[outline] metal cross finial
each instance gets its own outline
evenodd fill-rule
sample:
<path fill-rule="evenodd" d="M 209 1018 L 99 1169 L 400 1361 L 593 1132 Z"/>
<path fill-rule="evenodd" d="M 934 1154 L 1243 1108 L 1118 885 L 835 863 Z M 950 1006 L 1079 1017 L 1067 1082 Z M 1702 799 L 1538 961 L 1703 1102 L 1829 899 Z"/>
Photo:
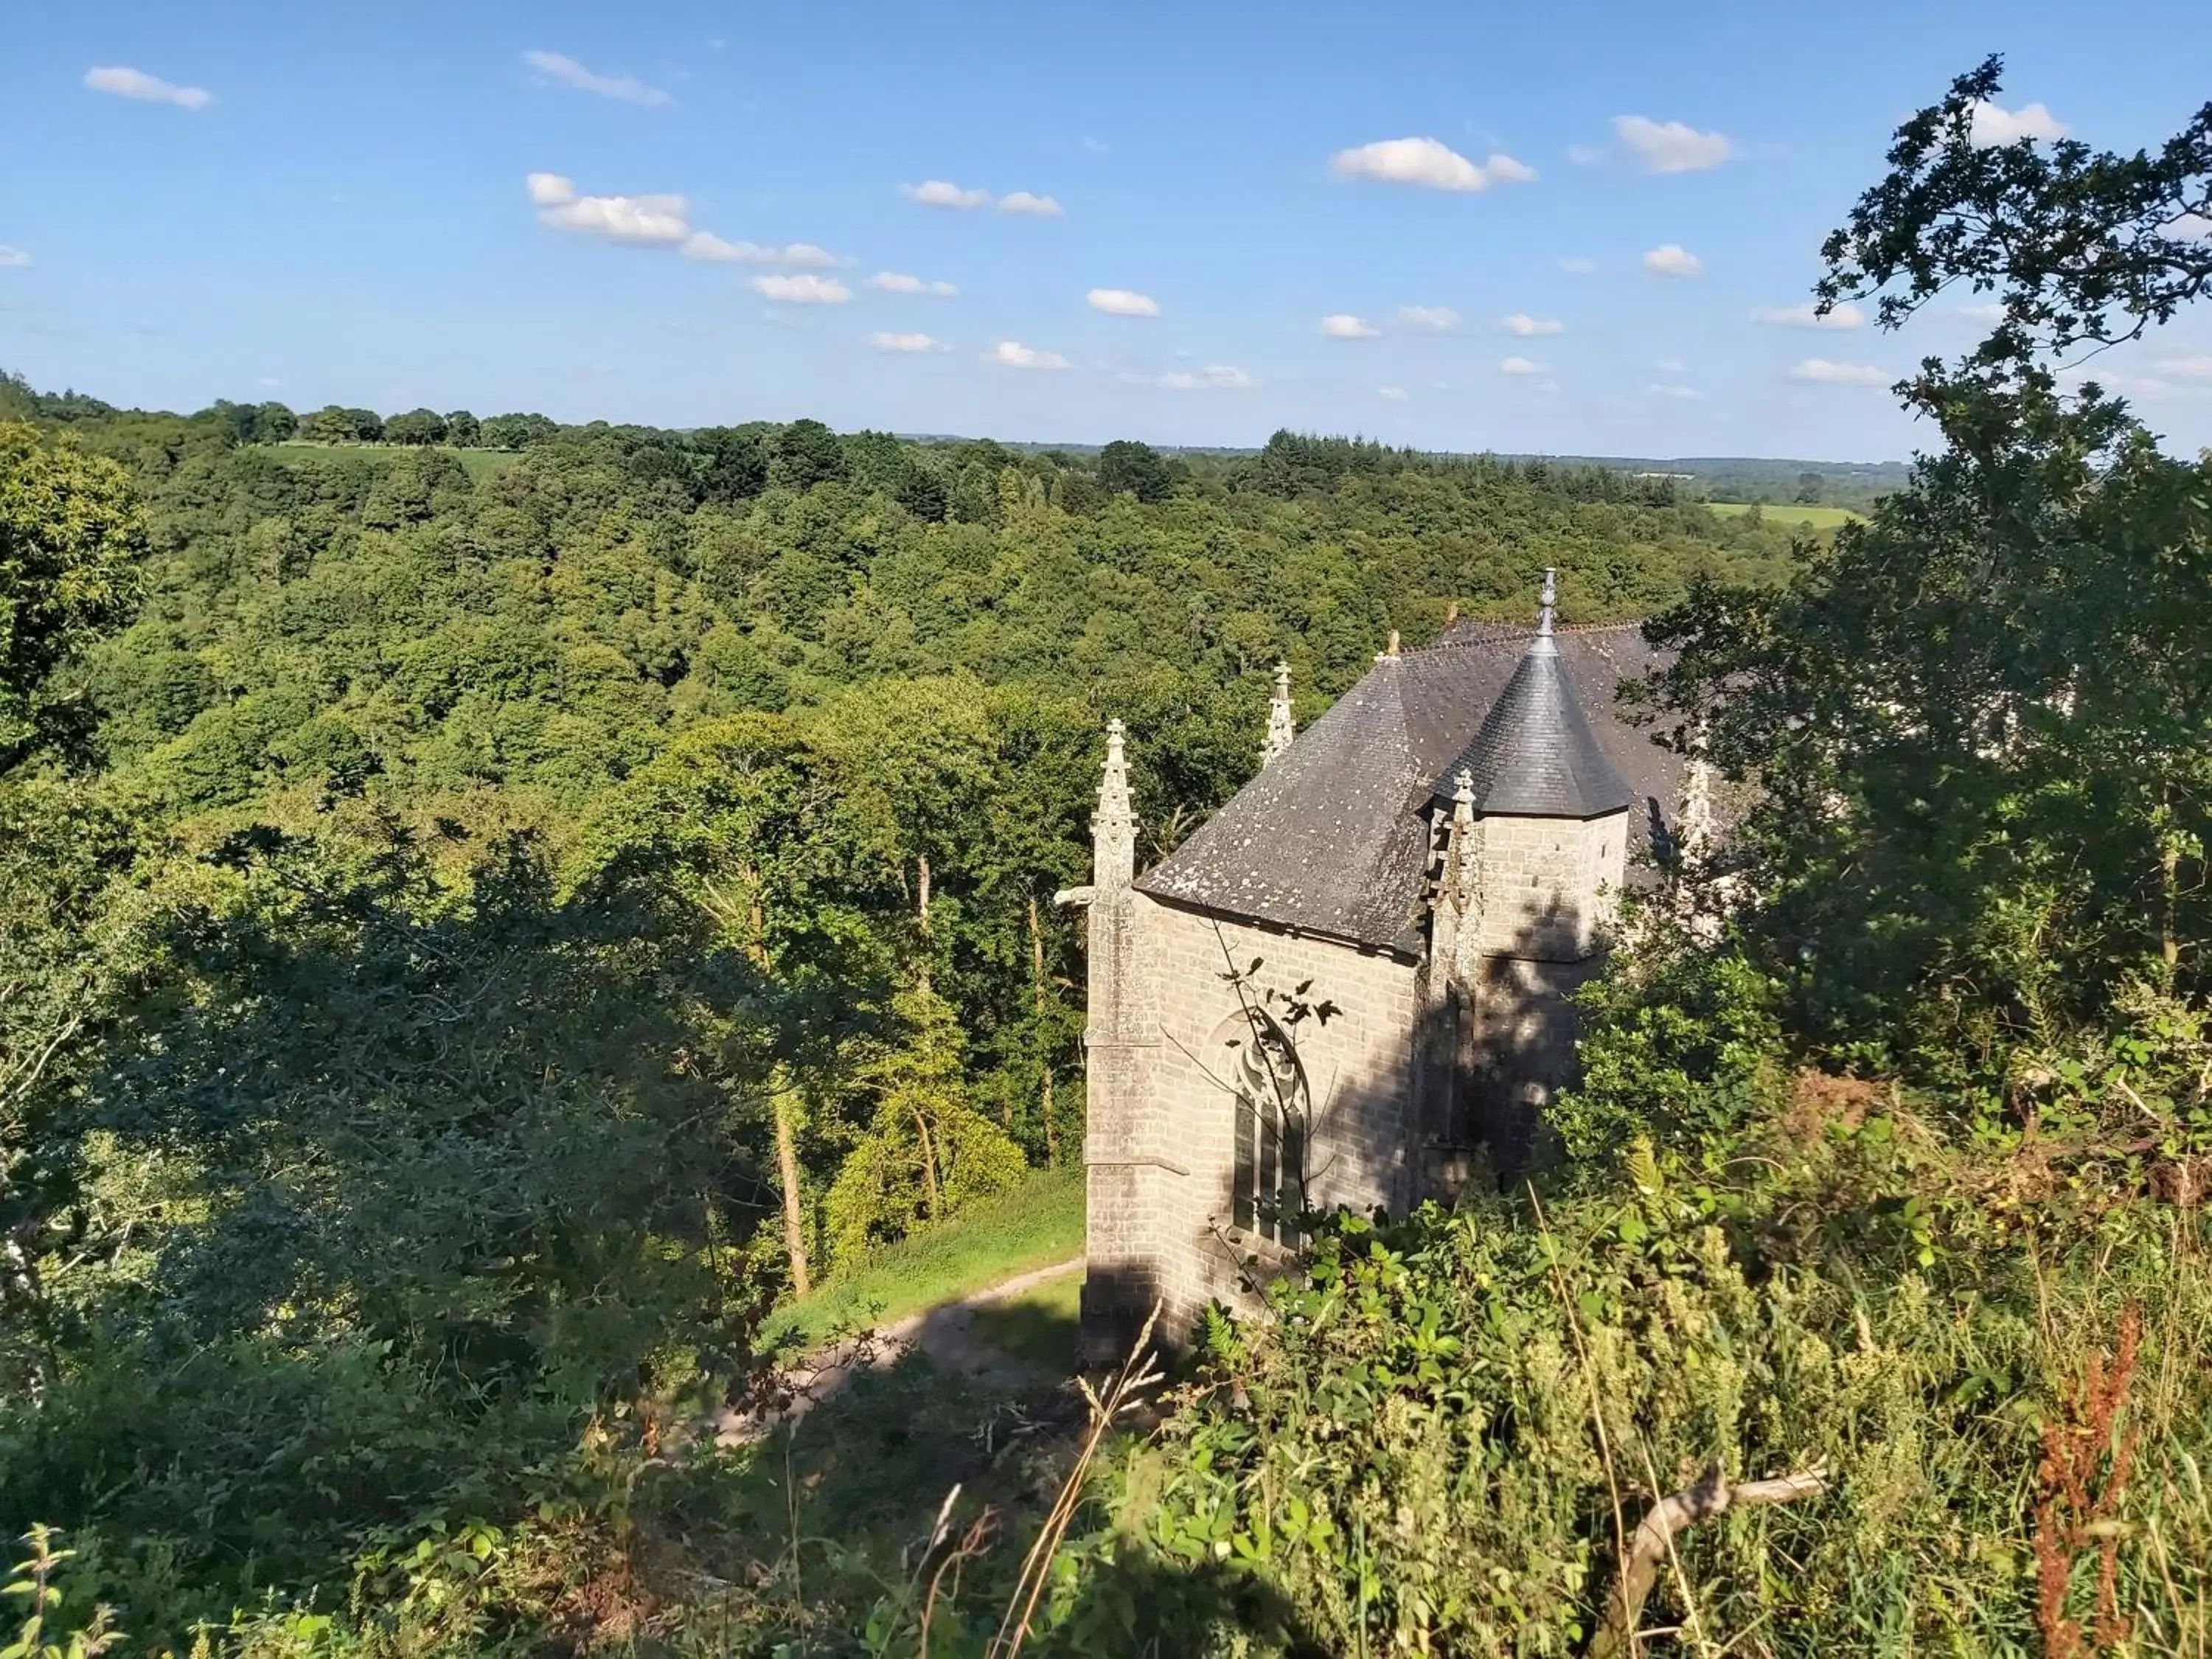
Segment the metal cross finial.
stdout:
<path fill-rule="evenodd" d="M 1557 569 L 1547 567 L 1545 571 L 1545 578 L 1540 597 L 1540 608 L 1538 631 L 1539 636 L 1551 636 L 1554 634 L 1557 593 Z"/>

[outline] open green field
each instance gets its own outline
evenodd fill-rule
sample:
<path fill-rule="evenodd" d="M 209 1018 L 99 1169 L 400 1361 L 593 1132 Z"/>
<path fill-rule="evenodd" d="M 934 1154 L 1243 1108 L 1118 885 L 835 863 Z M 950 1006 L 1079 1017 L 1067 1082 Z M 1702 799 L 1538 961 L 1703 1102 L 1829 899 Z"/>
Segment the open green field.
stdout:
<path fill-rule="evenodd" d="M 483 448 L 462 448 L 454 450 L 472 483 L 505 470 L 521 459 L 521 451 Z M 389 455 L 400 453 L 407 447 L 380 444 L 330 444 L 297 439 L 281 441 L 273 447 L 283 450 L 334 453 L 362 453 Z"/>
<path fill-rule="evenodd" d="M 1026 1271 L 1069 1259 L 1082 1251 L 1085 1220 L 1084 1170 L 1079 1166 L 1038 1173 L 1018 1188 L 988 1204 L 976 1206 L 934 1229 L 901 1241 L 829 1279 L 809 1297 L 779 1311 L 766 1334 L 771 1342 L 790 1338 L 809 1347 L 838 1329 L 883 1323 L 973 1293 Z M 1057 1304 L 1074 1296 L 1079 1273 L 1028 1293 L 1054 1305 L 1038 1310 L 1049 1316 L 1060 1311 Z"/>
<path fill-rule="evenodd" d="M 1817 531 L 1830 531 L 1846 524 L 1863 521 L 1863 515 L 1844 507 L 1812 505 L 1787 505 L 1716 502 L 1706 503 L 1716 515 L 1725 517 L 1741 516 L 1757 510 L 1768 523 L 1799 525 Z"/>

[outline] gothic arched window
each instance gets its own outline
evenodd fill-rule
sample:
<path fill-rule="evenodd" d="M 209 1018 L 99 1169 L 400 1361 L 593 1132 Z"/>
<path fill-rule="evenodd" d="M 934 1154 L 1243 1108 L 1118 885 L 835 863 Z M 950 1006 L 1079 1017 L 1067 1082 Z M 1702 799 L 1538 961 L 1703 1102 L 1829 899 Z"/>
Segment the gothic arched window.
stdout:
<path fill-rule="evenodd" d="M 1224 1042 L 1234 1051 L 1230 1076 L 1235 1117 L 1235 1147 L 1231 1218 L 1234 1225 L 1288 1247 L 1299 1242 L 1296 1218 L 1306 1206 L 1304 1186 L 1310 1097 L 1304 1070 L 1288 1033 L 1264 1011 L 1253 1008 L 1232 1018 Z"/>

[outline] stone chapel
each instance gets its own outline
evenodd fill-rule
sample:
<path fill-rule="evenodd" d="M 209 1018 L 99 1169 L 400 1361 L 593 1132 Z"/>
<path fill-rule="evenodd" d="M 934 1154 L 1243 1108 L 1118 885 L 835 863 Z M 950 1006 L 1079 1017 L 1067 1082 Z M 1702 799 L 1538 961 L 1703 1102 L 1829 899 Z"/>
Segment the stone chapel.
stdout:
<path fill-rule="evenodd" d="M 1111 723 L 1094 830 L 1094 883 L 1060 896 L 1089 908 L 1085 1352 L 1101 1359 L 1122 1352 L 1157 1299 L 1169 1340 L 1181 1340 L 1210 1301 L 1249 1306 L 1255 1274 L 1296 1243 L 1288 1218 L 1302 1208 L 1405 1211 L 1427 1197 L 1449 1199 L 1478 1167 L 1511 1171 L 1528 1154 L 1539 1108 L 1571 1078 L 1575 1052 L 1571 993 L 1601 966 L 1613 907 L 1639 846 L 1705 834 L 1711 811 L 1708 781 L 1614 714 L 1617 686 L 1655 665 L 1638 625 L 1559 629 L 1550 571 L 1534 629 L 1458 623 L 1427 649 L 1383 652 L 1364 678 L 1304 733 L 1293 734 L 1286 668 L 1279 668 L 1259 774 L 1169 857 L 1139 874 L 1122 726 Z M 1289 1011 L 1333 1004 L 1327 1019 Z"/>

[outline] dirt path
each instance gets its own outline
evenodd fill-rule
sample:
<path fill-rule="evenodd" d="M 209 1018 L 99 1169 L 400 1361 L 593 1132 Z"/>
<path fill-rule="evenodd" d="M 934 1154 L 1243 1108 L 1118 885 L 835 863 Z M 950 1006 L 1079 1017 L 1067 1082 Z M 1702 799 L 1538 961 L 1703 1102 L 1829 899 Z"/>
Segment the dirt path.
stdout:
<path fill-rule="evenodd" d="M 752 1443 L 782 1425 L 794 1423 L 842 1392 L 860 1371 L 888 1368 L 910 1352 L 917 1352 L 941 1370 L 972 1380 L 1007 1382 L 1035 1379 L 1037 1370 L 975 1335 L 975 1312 L 1012 1299 L 1037 1286 L 1083 1269 L 1083 1258 L 1078 1257 L 1029 1271 L 959 1299 L 913 1314 L 807 1358 L 785 1375 L 792 1399 L 781 1410 L 766 1412 L 724 1409 L 708 1420 L 717 1443 L 726 1446 Z"/>

